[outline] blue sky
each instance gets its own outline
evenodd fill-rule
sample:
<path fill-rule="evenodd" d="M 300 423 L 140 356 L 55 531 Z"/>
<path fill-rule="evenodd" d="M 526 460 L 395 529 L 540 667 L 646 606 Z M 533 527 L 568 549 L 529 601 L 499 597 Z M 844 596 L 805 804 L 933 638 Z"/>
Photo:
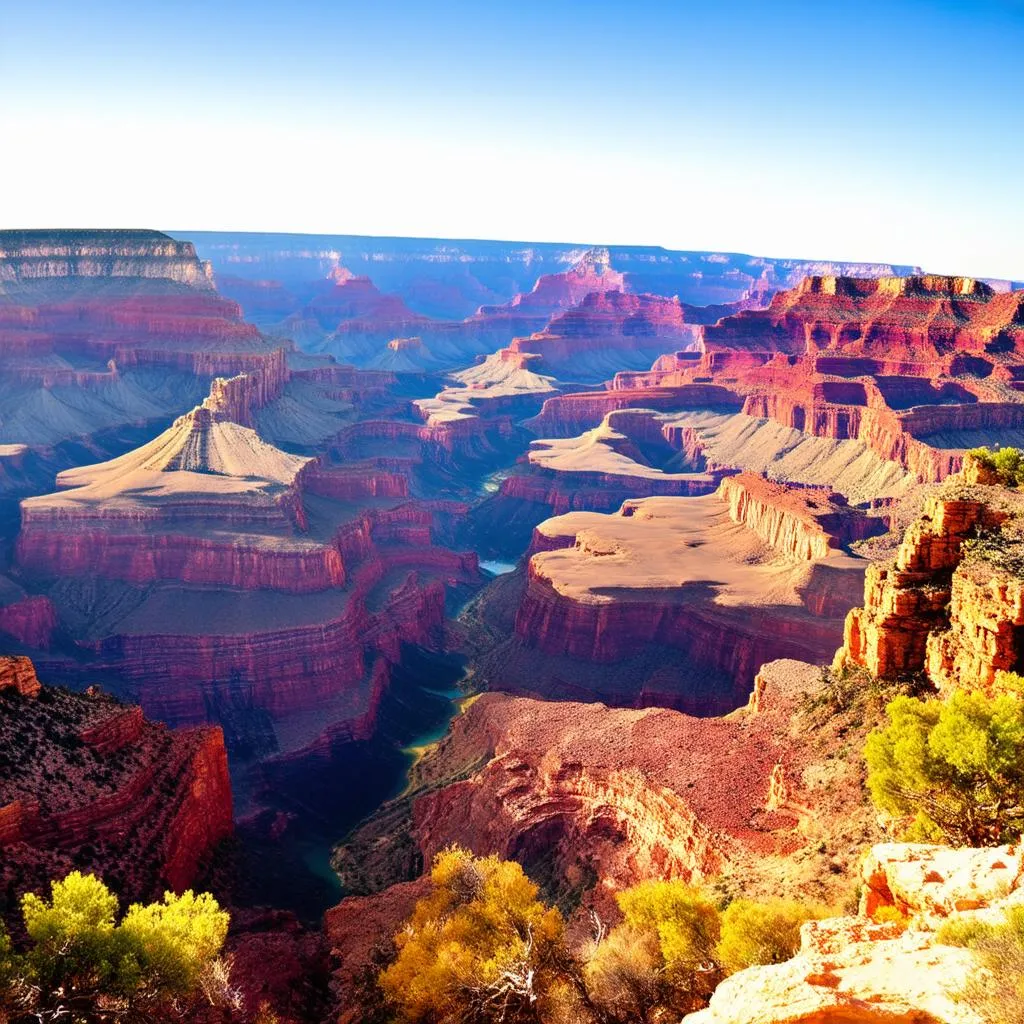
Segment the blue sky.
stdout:
<path fill-rule="evenodd" d="M 1024 25 L 1023 2 L 704 3 L 446 2 L 264 2 L 0 0 L 0 222 L 4 225 L 144 225 L 164 228 L 365 233 L 649 244 L 785 255 L 919 263 L 932 270 L 1024 279 Z"/>

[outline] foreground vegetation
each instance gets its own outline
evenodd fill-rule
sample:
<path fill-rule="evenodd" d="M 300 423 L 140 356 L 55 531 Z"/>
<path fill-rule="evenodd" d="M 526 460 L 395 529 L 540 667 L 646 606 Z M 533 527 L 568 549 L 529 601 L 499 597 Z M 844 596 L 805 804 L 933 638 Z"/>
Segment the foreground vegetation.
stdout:
<path fill-rule="evenodd" d="M 888 725 L 868 736 L 865 753 L 868 768 L 867 785 L 877 808 L 893 816 L 902 837 L 965 846 L 996 846 L 1019 838 L 1024 825 L 1024 704 L 1015 687 L 992 696 L 978 691 L 956 692 L 946 699 L 899 696 L 887 706 Z"/>
<path fill-rule="evenodd" d="M 939 941 L 973 949 L 985 970 L 972 978 L 959 997 L 990 1024 L 1024 1024 L 1024 907 L 1017 906 L 1007 911 L 1004 923 L 995 924 L 968 919 L 951 921 L 939 931 Z"/>
<path fill-rule="evenodd" d="M 226 966 L 220 957 L 230 920 L 210 894 L 166 893 L 163 902 L 133 905 L 118 919 L 118 898 L 96 877 L 75 872 L 52 884 L 49 898 L 29 893 L 22 900 L 23 923 L 28 939 L 24 952 L 16 951 L 9 938 L 0 931 L 0 1021 L 9 1020 L 13 1024 L 105 1024 L 112 1021 L 127 1024 L 185 1019 L 199 1003 L 231 1005 L 238 1002 L 228 983 Z"/>
<path fill-rule="evenodd" d="M 609 931 L 594 914 L 595 937 L 580 950 L 572 949 L 561 913 L 541 900 L 538 887 L 526 877 L 519 864 L 494 857 L 478 858 L 457 847 L 438 854 L 431 873 L 433 891 L 419 902 L 406 927 L 396 936 L 397 958 L 378 978 L 390 1012 L 401 1020 L 425 1024 L 571 1022 L 606 1024 L 672 1019 L 704 1005 L 717 984 L 727 974 L 753 964 L 782 962 L 797 952 L 801 923 L 824 914 L 824 910 L 783 901 L 761 904 L 738 900 L 723 911 L 705 892 L 679 881 L 648 881 L 616 895 L 623 920 Z"/>

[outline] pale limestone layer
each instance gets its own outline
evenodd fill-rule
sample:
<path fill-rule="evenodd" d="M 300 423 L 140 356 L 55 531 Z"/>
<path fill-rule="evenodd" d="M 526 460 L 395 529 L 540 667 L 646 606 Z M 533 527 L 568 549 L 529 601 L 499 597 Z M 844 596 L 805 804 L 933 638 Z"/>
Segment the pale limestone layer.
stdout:
<path fill-rule="evenodd" d="M 985 974 L 972 951 L 938 942 L 938 930 L 949 918 L 977 918 L 995 924 L 1005 921 L 1005 910 L 1022 902 L 1022 854 L 1010 845 L 991 849 L 954 848 L 922 844 L 879 844 L 870 851 L 861 870 L 864 887 L 860 915 L 805 923 L 798 954 L 783 964 L 749 968 L 726 979 L 715 992 L 707 1009 L 685 1017 L 686 1024 L 984 1024 L 974 1009 L 958 997 L 969 981 Z M 910 920 L 908 929 L 895 922 L 880 924 L 870 919 L 878 910 L 892 907 Z"/>

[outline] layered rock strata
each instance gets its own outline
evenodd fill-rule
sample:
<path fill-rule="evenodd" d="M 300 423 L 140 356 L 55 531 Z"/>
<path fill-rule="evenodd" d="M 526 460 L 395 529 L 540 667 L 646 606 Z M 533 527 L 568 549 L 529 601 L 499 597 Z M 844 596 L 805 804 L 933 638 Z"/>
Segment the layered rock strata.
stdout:
<path fill-rule="evenodd" d="M 149 712 L 173 723 L 224 722 L 231 744 L 248 745 L 253 731 L 271 736 L 270 745 L 312 743 L 311 723 L 279 730 L 265 721 L 323 711 L 316 727 L 348 730 L 354 738 L 369 739 L 388 676 L 379 666 L 401 660 L 403 643 L 435 647 L 443 631 L 445 587 L 479 582 L 476 557 L 446 549 L 436 538 L 457 508 L 409 499 L 409 468 L 401 461 L 293 456 L 262 439 L 258 430 L 235 419 L 261 424 L 270 406 L 260 406 L 244 377 L 215 382 L 209 398 L 149 444 L 110 462 L 69 471 L 58 478 L 62 491 L 24 500 L 16 554 L 19 577 L 43 596 L 92 672 L 100 670 Z M 53 655 L 46 661 L 48 671 L 70 681 L 80 679 L 83 667 Z"/>
<path fill-rule="evenodd" d="M 984 283 L 962 278 L 917 277 L 870 280 L 813 276 L 794 289 L 776 295 L 767 309 L 742 312 L 705 327 L 702 351 L 662 355 L 648 373 L 621 372 L 605 391 L 551 399 L 536 422 L 543 433 L 563 434 L 594 425 L 608 409 L 642 405 L 660 409 L 689 407 L 695 393 L 679 389 L 720 388 L 714 406 L 739 406 L 743 412 L 822 438 L 859 440 L 879 456 L 897 463 L 923 481 L 939 481 L 959 469 L 964 450 L 998 437 L 1007 445 L 1024 439 L 1024 406 L 1019 393 L 1024 377 L 1024 352 L 1017 351 L 1024 336 L 1024 292 L 997 292 Z"/>
<path fill-rule="evenodd" d="M 870 565 L 865 579 L 864 606 L 851 610 L 846 620 L 843 647 L 836 653 L 835 668 L 859 667 L 882 679 L 923 672 L 941 692 L 962 686 L 992 687 L 1000 671 L 1019 671 L 1024 665 L 1024 589 L 1019 560 L 1024 547 L 1021 537 L 1023 507 L 1018 494 L 1000 486 L 970 483 L 978 478 L 978 464 L 970 461 L 963 474 L 948 481 L 943 490 L 927 499 L 922 515 L 910 526 L 892 563 Z"/>
<path fill-rule="evenodd" d="M 0 679 L 16 678 L 17 686 L 0 694 L 0 752 L 4 769 L 0 774 L 0 879 L 15 892 L 44 890 L 49 881 L 75 869 L 97 871 L 126 899 L 157 898 L 166 886 L 178 891 L 190 886 L 218 843 L 232 834 L 232 801 L 223 736 L 215 727 L 176 733 L 142 718 L 141 709 L 128 707 L 94 689 L 83 695 L 41 687 L 27 658 L 0 658 Z"/>
<path fill-rule="evenodd" d="M 627 501 L 616 515 L 573 513 L 543 522 L 537 529 L 536 552 L 529 561 L 527 586 L 515 617 L 515 632 L 521 645 L 584 662 L 610 665 L 640 654 L 649 644 L 682 651 L 691 668 L 675 680 L 682 694 L 697 686 L 701 669 L 729 681 L 734 703 L 745 699 L 760 664 L 782 656 L 822 661 L 839 631 L 839 621 L 861 586 L 863 563 L 833 548 L 808 560 L 800 556 L 814 553 L 816 532 L 806 521 L 807 494 L 789 501 L 801 507 L 796 514 L 773 493 L 775 529 L 766 530 L 766 512 L 758 520 L 753 510 L 769 496 L 756 485 L 740 494 L 742 483 L 718 494 L 693 499 L 652 498 Z M 757 524 L 784 549 L 770 547 L 754 528 Z M 734 502 L 738 523 L 730 516 L 730 502 Z"/>
<path fill-rule="evenodd" d="M 392 938 L 422 887 L 398 882 L 417 877 L 436 852 L 455 842 L 475 852 L 517 859 L 553 899 L 563 897 L 585 919 L 591 907 L 613 914 L 611 892 L 650 878 L 714 882 L 725 891 L 752 895 L 773 893 L 784 876 L 791 892 L 813 899 L 834 899 L 832 888 L 864 839 L 878 834 L 864 800 L 859 767 L 835 758 L 829 729 L 793 731 L 792 721 L 802 700 L 822 685 L 815 666 L 785 661 L 764 666 L 749 706 L 725 718 L 695 718 L 666 709 L 619 710 L 592 703 L 544 702 L 492 693 L 476 698 L 454 722 L 447 736 L 416 765 L 410 792 L 372 817 L 336 851 L 335 862 L 349 891 L 379 895 L 344 900 L 327 918 L 334 943 L 358 933 L 361 945 L 348 956 L 347 970 L 354 974 L 357 951 Z"/>

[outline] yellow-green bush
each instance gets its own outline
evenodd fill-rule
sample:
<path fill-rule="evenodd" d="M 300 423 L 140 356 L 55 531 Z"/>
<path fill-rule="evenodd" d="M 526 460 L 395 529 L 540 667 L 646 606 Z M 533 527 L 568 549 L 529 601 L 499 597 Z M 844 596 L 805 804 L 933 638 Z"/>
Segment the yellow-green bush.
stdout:
<path fill-rule="evenodd" d="M 1024 730 L 1024 702 L 1013 692 L 990 697 L 980 692 L 957 692 L 945 700 L 898 697 L 887 706 L 888 725 L 871 733 L 866 742 L 867 784 L 875 805 L 905 823 L 905 838 L 945 841 L 955 845 L 984 846 L 997 845 L 1019 838 L 1024 822 Z"/>
<path fill-rule="evenodd" d="M 784 900 L 761 903 L 741 899 L 730 904 L 722 915 L 720 940 L 717 949 L 717 960 L 728 974 L 756 965 L 781 963 L 792 958 L 800 948 L 800 930 L 804 922 L 828 916 L 828 910 L 823 907 Z"/>

